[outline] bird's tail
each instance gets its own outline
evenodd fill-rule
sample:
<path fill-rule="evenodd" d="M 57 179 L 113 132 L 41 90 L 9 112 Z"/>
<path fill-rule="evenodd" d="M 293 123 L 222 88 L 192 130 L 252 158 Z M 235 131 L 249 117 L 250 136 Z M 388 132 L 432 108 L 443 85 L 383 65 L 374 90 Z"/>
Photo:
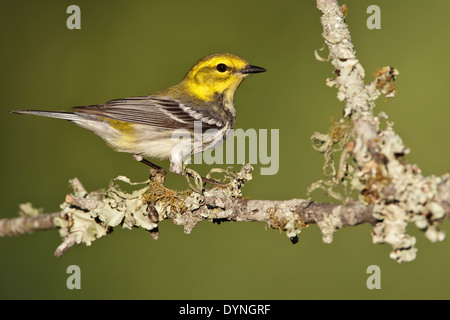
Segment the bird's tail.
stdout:
<path fill-rule="evenodd" d="M 24 114 L 41 116 L 66 120 L 75 121 L 80 119 L 80 115 L 77 114 L 72 112 L 56 111 L 49 111 L 29 110 L 13 110 L 9 112 L 11 113 L 20 114 Z"/>

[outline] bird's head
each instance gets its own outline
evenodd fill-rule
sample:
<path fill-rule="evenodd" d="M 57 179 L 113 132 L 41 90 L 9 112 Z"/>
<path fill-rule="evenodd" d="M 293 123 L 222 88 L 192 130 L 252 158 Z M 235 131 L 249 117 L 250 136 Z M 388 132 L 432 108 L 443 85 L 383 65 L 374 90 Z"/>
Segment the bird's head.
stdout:
<path fill-rule="evenodd" d="M 251 65 L 243 59 L 235 55 L 227 53 L 220 53 L 207 56 L 199 60 L 190 70 L 186 75 L 182 83 L 188 91 L 199 99 L 206 101 L 212 101 L 219 96 L 232 101 L 235 91 L 242 81 L 246 77 L 250 74 L 263 72 L 267 69 Z"/>

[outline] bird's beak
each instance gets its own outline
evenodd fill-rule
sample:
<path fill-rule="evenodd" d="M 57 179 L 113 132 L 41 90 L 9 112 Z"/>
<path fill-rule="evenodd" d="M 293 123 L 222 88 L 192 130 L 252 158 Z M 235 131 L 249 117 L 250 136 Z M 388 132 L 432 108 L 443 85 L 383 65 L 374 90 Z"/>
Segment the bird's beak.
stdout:
<path fill-rule="evenodd" d="M 266 72 L 267 70 L 261 67 L 256 66 L 252 65 L 247 65 L 239 71 L 243 74 L 250 74 L 257 73 Z"/>

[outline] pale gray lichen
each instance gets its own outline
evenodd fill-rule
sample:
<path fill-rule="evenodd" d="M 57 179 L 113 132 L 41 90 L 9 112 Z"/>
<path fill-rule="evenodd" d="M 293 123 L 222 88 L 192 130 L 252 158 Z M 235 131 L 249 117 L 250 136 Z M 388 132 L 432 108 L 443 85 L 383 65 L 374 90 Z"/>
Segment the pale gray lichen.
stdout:
<path fill-rule="evenodd" d="M 403 157 L 409 153 L 409 149 L 405 147 L 401 138 L 393 131 L 391 123 L 387 122 L 386 130 L 378 130 L 378 140 L 376 152 L 374 156 L 368 148 L 366 152 L 367 161 L 357 166 L 353 184 L 360 192 L 359 197 L 361 201 L 374 204 L 374 216 L 381 221 L 374 226 L 372 234 L 374 243 L 387 243 L 391 245 L 393 250 L 389 256 L 399 262 L 415 260 L 417 249 L 415 248 L 416 238 L 406 233 L 407 225 L 412 222 L 420 229 L 424 231 L 425 236 L 431 241 L 443 241 L 446 234 L 438 229 L 437 225 L 444 216 L 445 212 L 441 205 L 435 201 L 438 196 L 438 187 L 446 178 L 433 176 L 424 177 L 416 165 L 406 163 Z M 375 156 L 383 158 L 376 162 Z"/>
<path fill-rule="evenodd" d="M 214 203 L 210 203 L 209 205 L 215 207 L 224 208 L 226 203 L 220 203 L 220 202 L 233 197 L 242 197 L 242 192 L 241 188 L 246 182 L 252 179 L 252 175 L 253 167 L 249 164 L 244 164 L 238 172 L 234 172 L 231 167 L 224 169 L 213 169 L 207 176 L 208 179 L 212 173 L 222 173 L 226 176 L 221 180 L 230 181 L 223 187 L 212 188 L 204 192 L 204 196 L 210 199 L 214 199 Z"/>
<path fill-rule="evenodd" d="M 326 178 L 317 181 L 311 184 L 306 191 L 310 199 L 312 192 L 318 189 L 324 190 L 327 195 L 339 201 L 344 201 L 349 197 L 348 182 L 349 173 L 353 172 L 352 166 L 348 162 L 350 156 L 347 149 L 347 145 L 353 137 L 353 130 L 350 122 L 343 118 L 334 122 L 327 135 L 316 132 L 312 135 L 311 139 L 313 143 L 313 148 L 324 155 L 324 159 L 323 172 Z M 340 152 L 339 161 L 336 168 L 335 158 Z"/>
<path fill-rule="evenodd" d="M 337 229 L 342 227 L 342 216 L 341 212 L 342 206 L 338 206 L 329 214 L 323 214 L 321 220 L 317 220 L 317 224 L 321 231 L 322 235 L 322 239 L 324 243 L 331 243 L 333 240 L 334 234 Z"/>
<path fill-rule="evenodd" d="M 189 233 L 198 221 L 209 217 L 197 216 L 193 214 L 205 203 L 205 198 L 209 199 L 208 205 L 213 206 L 209 214 L 227 213 L 226 207 L 230 198 L 242 196 L 241 189 L 246 180 L 251 180 L 252 165 L 244 165 L 239 172 L 233 172 L 230 167 L 225 170 L 216 169 L 212 171 L 224 173 L 225 179 L 230 180 L 228 184 L 212 188 L 200 193 L 195 190 L 180 191 L 170 190 L 163 186 L 163 180 L 154 178 L 143 182 L 134 183 L 124 176 L 119 176 L 111 181 L 107 190 L 102 190 L 89 193 L 85 191 L 78 179 L 73 179 L 70 183 L 74 191 L 71 195 L 66 195 L 66 200 L 61 206 L 61 214 L 53 220 L 55 225 L 59 227 L 59 233 L 63 239 L 74 238 L 76 243 L 84 243 L 89 246 L 95 240 L 108 234 L 113 227 L 120 226 L 129 229 L 139 227 L 152 232 L 156 230 L 159 221 L 172 217 L 175 223 L 180 222 L 185 225 L 185 232 Z M 145 187 L 127 192 L 123 191 L 119 186 L 119 182 L 132 186 L 142 185 Z M 22 209 L 28 212 L 32 211 L 26 204 Z M 199 187 L 197 180 L 195 187 Z"/>
<path fill-rule="evenodd" d="M 292 205 L 288 203 L 283 204 L 279 204 L 271 205 L 263 209 L 268 215 L 268 219 L 266 229 L 272 228 L 273 229 L 277 229 L 281 231 L 284 231 L 286 235 L 294 244 L 298 242 L 298 233 L 299 235 L 304 227 L 309 226 L 302 221 L 298 209 L 297 204 Z M 309 203 L 308 200 L 304 202 Z"/>
<path fill-rule="evenodd" d="M 340 201 L 345 201 L 352 189 L 358 192 L 359 200 L 364 203 L 374 205 L 374 217 L 380 221 L 373 228 L 373 243 L 389 243 L 393 247 L 390 257 L 400 262 L 414 260 L 417 251 L 415 247 L 416 239 L 406 233 L 407 225 L 412 222 L 421 230 L 430 241 L 442 241 L 446 235 L 437 226 L 445 214 L 445 210 L 437 201 L 439 185 L 449 177 L 421 176 L 419 167 L 407 163 L 403 158 L 410 152 L 398 134 L 394 132 L 392 123 L 386 120 L 387 116 L 383 111 L 377 116 L 372 115 L 376 99 L 383 95 L 387 98 L 393 98 L 397 93 L 394 82 L 399 73 L 395 68 L 385 67 L 379 70 L 374 81 L 366 85 L 363 84 L 364 72 L 357 59 L 334 59 L 333 63 L 337 70 L 338 77 L 334 79 L 327 79 L 327 84 L 338 89 L 338 99 L 345 102 L 344 117 L 336 122 L 327 134 L 315 133 L 312 137 L 316 150 L 324 154 L 324 173 L 327 178 L 311 184 L 308 190 L 308 194 L 317 189 L 322 189 L 330 196 Z M 335 231 L 339 226 L 340 220 L 331 215 L 318 222 L 325 242 L 331 242 Z M 337 169 L 334 158 L 341 153 Z M 345 119 L 349 119 L 354 126 L 345 126 Z M 386 124 L 384 129 L 380 129 L 380 124 L 383 119 Z M 339 193 L 338 188 L 344 191 Z M 355 161 L 349 161 L 350 157 Z"/>
<path fill-rule="evenodd" d="M 293 210 L 291 211 L 292 210 L 286 212 L 282 215 L 284 216 L 286 221 L 284 227 L 285 232 L 286 230 L 286 235 L 291 239 L 296 238 L 299 233 L 300 235 L 300 233 L 304 226 L 304 224 L 299 223 L 298 214 Z"/>
<path fill-rule="evenodd" d="M 373 242 L 388 243 L 395 249 L 390 256 L 399 262 L 410 261 L 415 258 L 417 250 L 414 246 L 417 239 L 406 234 L 407 223 L 414 222 L 417 227 L 425 232 L 425 236 L 431 241 L 444 241 L 445 233 L 438 229 L 437 224 L 444 216 L 445 212 L 441 205 L 435 201 L 438 195 L 438 186 L 443 182 L 443 178 L 434 176 L 423 177 L 420 173 L 420 169 L 415 165 L 408 164 L 398 159 L 409 152 L 398 135 L 393 132 L 391 124 L 385 130 L 380 132 L 379 136 L 381 148 L 381 152 L 387 159 L 382 175 L 390 179 L 384 195 L 376 203 L 375 210 L 380 223 L 375 226 L 373 232 Z M 383 194 L 385 186 L 379 185 L 379 192 Z"/>
<path fill-rule="evenodd" d="M 107 190 L 89 193 L 85 192 L 81 189 L 75 187 L 73 195 L 66 197 L 66 201 L 61 206 L 62 211 L 60 216 L 54 219 L 55 225 L 59 226 L 59 232 L 62 238 L 66 239 L 70 235 L 76 235 L 76 243 L 84 243 L 89 246 L 95 239 L 103 237 L 109 232 L 110 228 L 120 225 L 125 228 L 141 227 L 147 230 L 153 230 L 157 225 L 149 220 L 147 216 L 147 206 L 142 197 L 148 189 L 148 181 L 140 183 L 133 183 L 127 178 L 123 176 L 119 176 L 111 181 Z M 146 184 L 144 188 L 128 193 L 121 190 L 116 184 L 117 181 L 121 181 L 133 186 L 141 184 Z M 71 183 L 72 187 L 78 184 Z"/>
<path fill-rule="evenodd" d="M 192 211 L 198 210 L 197 209 L 201 206 L 203 202 L 203 198 L 201 194 L 196 192 L 191 192 L 191 194 L 183 201 L 183 205 L 185 206 L 187 210 Z"/>
<path fill-rule="evenodd" d="M 391 252 L 390 257 L 400 262 L 409 261 L 415 259 L 417 249 L 414 246 L 416 242 L 415 237 L 406 234 L 406 230 L 408 223 L 408 217 L 406 212 L 398 205 L 390 204 L 381 208 L 378 206 L 374 211 L 380 214 L 383 218 L 383 220 L 375 225 L 372 230 L 372 239 L 374 243 L 387 243 L 391 245 L 394 250 Z"/>
<path fill-rule="evenodd" d="M 108 230 L 103 226 L 95 222 L 95 220 L 87 213 L 81 210 L 77 210 L 69 209 L 69 207 L 63 208 L 62 214 L 67 216 L 68 220 L 62 217 L 56 217 L 54 220 L 55 225 L 59 226 L 59 232 L 61 237 L 65 239 L 70 235 L 75 235 L 76 243 L 84 243 L 89 246 L 93 241 L 106 235 Z"/>
<path fill-rule="evenodd" d="M 32 204 L 33 203 L 28 202 L 19 205 L 19 216 L 24 217 L 35 217 L 42 213 L 44 209 L 40 208 L 34 208 Z"/>
<path fill-rule="evenodd" d="M 185 233 L 189 234 L 196 225 L 199 222 L 206 219 L 213 220 L 216 220 L 227 217 L 234 212 L 230 208 L 233 203 L 232 198 L 241 197 L 242 193 L 241 189 L 245 182 L 252 178 L 251 172 L 253 169 L 252 165 L 246 164 L 242 166 L 240 171 L 234 172 L 231 167 L 224 169 L 212 169 L 210 173 L 205 177 L 209 179 L 212 173 L 220 173 L 225 175 L 220 181 L 228 181 L 228 183 L 205 190 L 200 194 L 193 194 L 185 199 L 186 203 L 191 206 L 193 202 L 193 210 L 176 215 L 173 220 L 177 224 L 183 225 Z M 202 206 L 202 210 L 196 210 L 201 206 Z"/>

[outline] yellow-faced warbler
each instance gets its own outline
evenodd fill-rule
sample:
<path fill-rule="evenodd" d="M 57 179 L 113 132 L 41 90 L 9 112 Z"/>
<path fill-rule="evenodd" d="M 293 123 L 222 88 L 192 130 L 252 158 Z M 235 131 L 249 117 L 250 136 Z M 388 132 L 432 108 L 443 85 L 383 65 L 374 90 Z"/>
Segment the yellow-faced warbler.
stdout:
<path fill-rule="evenodd" d="M 82 127 L 90 130 L 105 140 L 109 146 L 117 151 L 131 153 L 136 160 L 143 162 L 155 168 L 162 169 L 143 158 L 146 157 L 164 159 L 170 158 L 170 171 L 182 175 L 182 160 L 185 156 L 201 152 L 209 148 L 214 148 L 223 141 L 234 126 L 236 118 L 236 112 L 233 100 L 235 91 L 243 80 L 250 74 L 263 72 L 267 69 L 251 65 L 246 61 L 235 55 L 227 53 L 210 55 L 199 60 L 190 70 L 179 84 L 162 91 L 145 96 L 111 100 L 103 104 L 76 107 L 72 108 L 73 112 L 55 111 L 15 110 L 11 113 L 28 114 L 69 120 Z M 189 139 L 179 139 L 188 135 Z"/>

